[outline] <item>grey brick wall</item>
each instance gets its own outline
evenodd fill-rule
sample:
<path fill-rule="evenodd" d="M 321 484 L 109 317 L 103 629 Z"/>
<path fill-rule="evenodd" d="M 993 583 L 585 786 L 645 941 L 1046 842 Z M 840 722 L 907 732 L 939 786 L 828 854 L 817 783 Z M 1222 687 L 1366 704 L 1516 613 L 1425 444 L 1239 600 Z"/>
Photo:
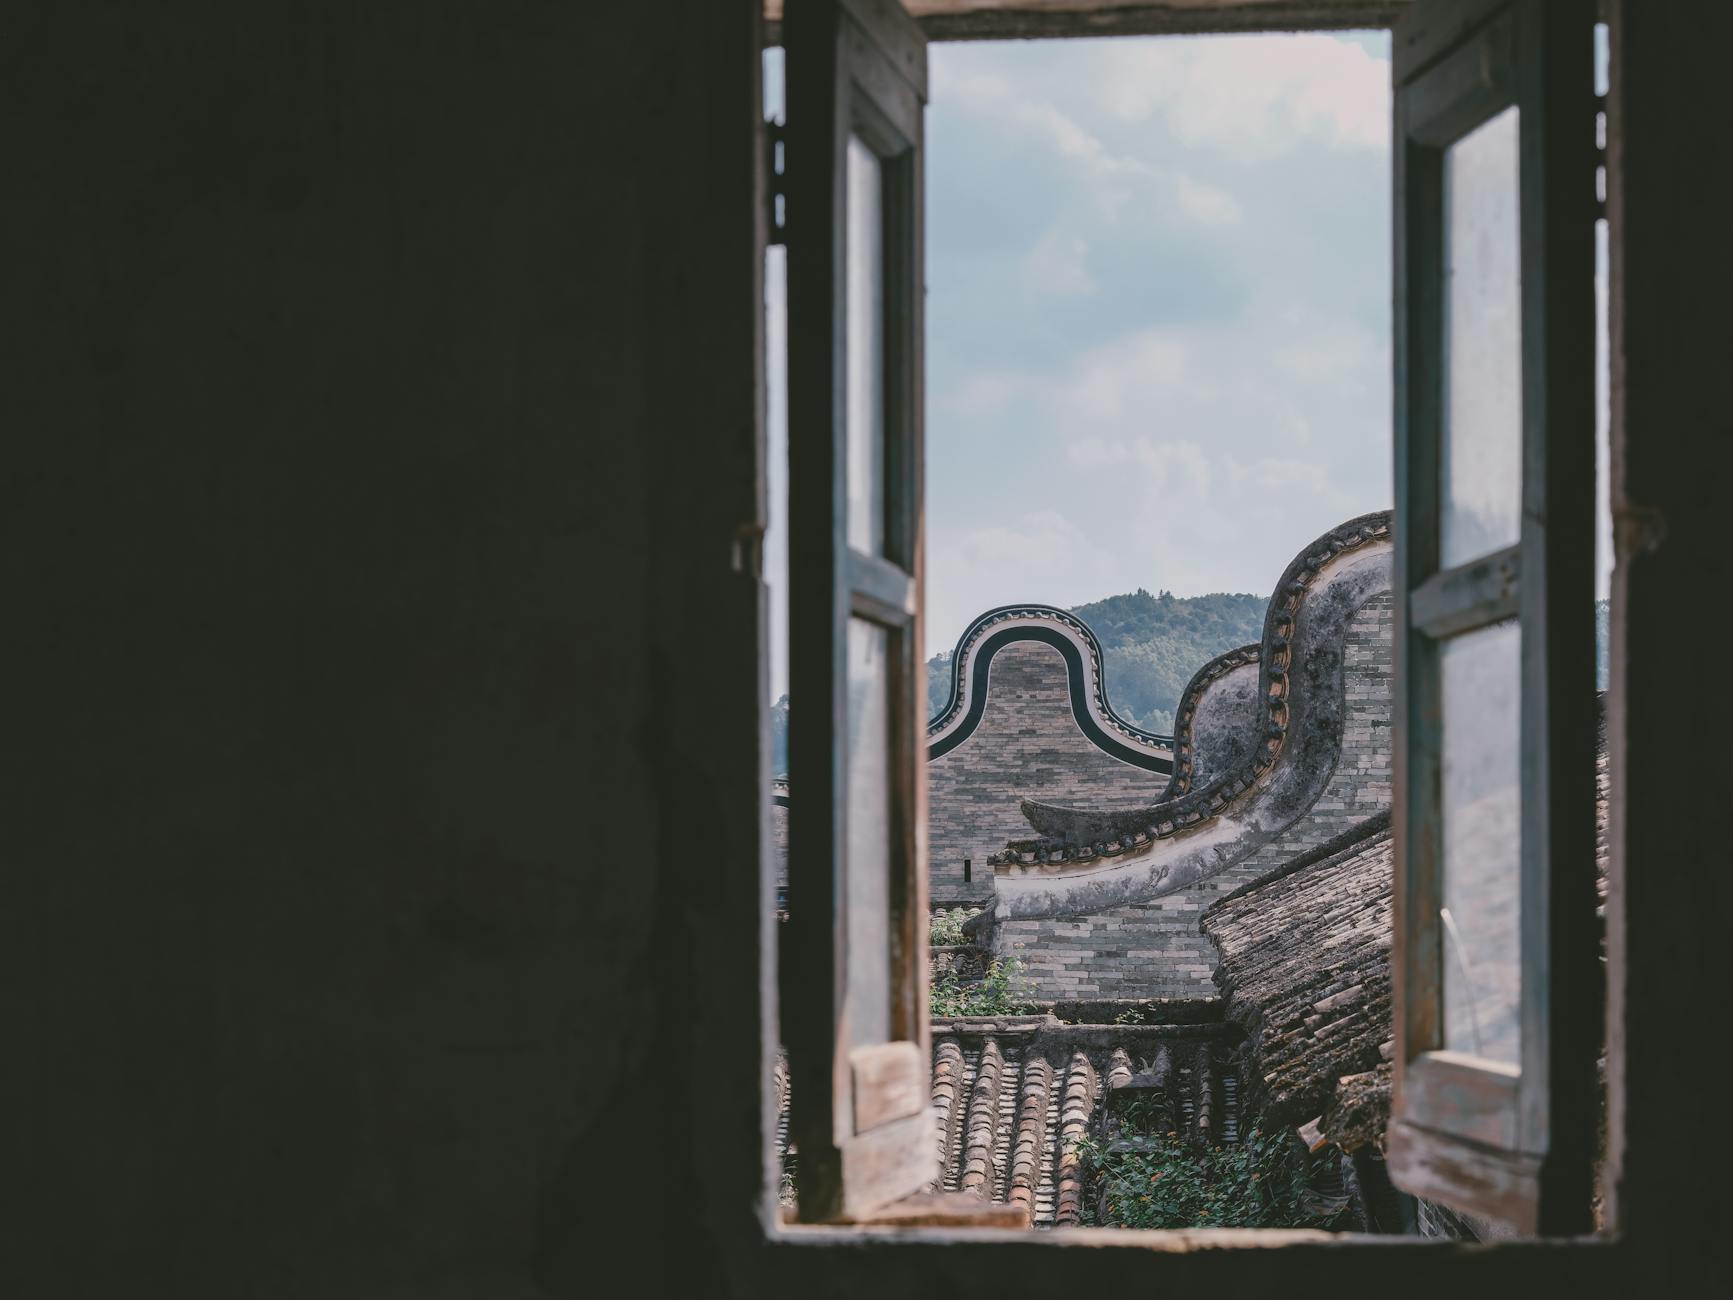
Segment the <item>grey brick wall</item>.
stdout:
<path fill-rule="evenodd" d="M 1202 886 L 1149 902 L 1075 918 L 1049 918 L 1002 922 L 997 929 L 996 946 L 999 956 L 1019 959 L 1032 996 L 1043 1000 L 1215 996 L 1216 989 L 1211 977 L 1217 962 L 1215 947 L 1198 929 L 1199 915 L 1215 894 L 1204 894 Z"/>
<path fill-rule="evenodd" d="M 787 804 L 773 803 L 771 809 L 771 833 L 776 885 L 778 889 L 786 889 L 788 881 L 788 832 L 789 810 Z"/>
<path fill-rule="evenodd" d="M 1351 621 L 1343 655 L 1347 704 L 1342 751 L 1334 775 L 1308 817 L 1233 869 L 1165 898 L 1080 917 L 1004 922 L 998 927 L 996 950 L 1021 961 L 1036 998 L 1213 997 L 1216 951 L 1197 925 L 1203 911 L 1212 901 L 1390 805 L 1391 796 L 1391 598 L 1387 592 L 1368 602 Z M 1022 797 L 1097 807 L 1140 807 L 1161 797 L 1167 779 L 1112 759 L 1088 741 L 1071 716 L 1065 663 L 1053 648 L 1033 642 L 1006 647 L 993 659 L 986 714 L 970 740 L 929 765 L 930 886 L 934 904 L 985 903 L 992 897 L 987 856 L 1031 832 L 1017 805 Z M 786 883 L 787 807 L 771 808 L 779 884 Z M 974 881 L 964 886 L 963 859 L 974 861 Z"/>
<path fill-rule="evenodd" d="M 1038 999 L 1215 996 L 1216 951 L 1197 925 L 1204 909 L 1215 899 L 1391 805 L 1391 596 L 1386 592 L 1368 602 L 1351 621 L 1343 654 L 1347 705 L 1342 750 L 1335 772 L 1310 814 L 1282 836 L 1230 870 L 1164 898 L 1086 916 L 1002 922 L 997 929 L 996 946 L 1000 955 L 1018 957 Z"/>
<path fill-rule="evenodd" d="M 1022 798 L 1103 808 L 1135 808 L 1155 801 L 1165 790 L 1167 776 L 1140 769 L 1103 753 L 1080 730 L 1071 711 L 1066 663 L 1055 648 L 1038 642 L 1023 642 L 1002 648 L 991 662 L 986 712 L 967 742 L 928 764 L 930 889 L 934 904 L 983 903 L 992 897 L 992 874 L 986 859 L 1010 841 L 1033 834 L 1018 807 Z M 973 882 L 964 884 L 964 859 L 973 861 Z"/>
<path fill-rule="evenodd" d="M 1230 891 L 1347 830 L 1350 826 L 1390 807 L 1392 799 L 1392 597 L 1387 591 L 1367 602 L 1351 622 L 1344 650 L 1344 682 L 1347 701 L 1341 752 L 1333 778 L 1309 813 L 1285 834 L 1207 884 L 1216 885 L 1218 893 Z"/>

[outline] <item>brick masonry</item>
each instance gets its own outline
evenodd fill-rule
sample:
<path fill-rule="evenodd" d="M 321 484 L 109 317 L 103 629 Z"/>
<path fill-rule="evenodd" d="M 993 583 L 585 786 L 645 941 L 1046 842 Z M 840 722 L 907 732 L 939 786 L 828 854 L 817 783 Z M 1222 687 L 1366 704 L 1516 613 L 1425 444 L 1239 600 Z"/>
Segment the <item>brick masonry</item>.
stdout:
<path fill-rule="evenodd" d="M 995 942 L 1000 954 L 1020 959 L 1034 996 L 1041 999 L 1214 996 L 1217 956 L 1213 944 L 1198 930 L 1201 913 L 1217 898 L 1391 805 L 1391 742 L 1392 602 L 1388 591 L 1369 599 L 1350 621 L 1344 648 L 1344 683 L 1347 705 L 1340 756 L 1333 776 L 1310 812 L 1288 831 L 1228 870 L 1160 899 L 1083 916 L 1001 921 Z"/>
<path fill-rule="evenodd" d="M 1020 959 L 1033 996 L 1043 1000 L 1214 996 L 1217 952 L 1198 927 L 1201 914 L 1215 899 L 1391 805 L 1391 597 L 1386 591 L 1366 602 L 1349 622 L 1342 663 L 1347 707 L 1338 766 L 1320 798 L 1294 827 L 1229 870 L 1166 897 L 1082 916 L 1002 921 L 997 928 L 996 951 Z M 1055 648 L 1030 641 L 1002 649 L 991 663 L 987 710 L 969 740 L 929 764 L 929 859 L 932 903 L 985 905 L 992 898 L 993 878 L 986 857 L 1032 832 L 1018 807 L 1022 798 L 1097 808 L 1139 808 L 1162 798 L 1167 779 L 1106 755 L 1083 734 L 1071 712 L 1066 664 Z M 780 801 L 771 808 L 778 886 L 786 885 L 788 807 Z M 963 860 L 973 861 L 973 880 L 964 883 Z"/>
<path fill-rule="evenodd" d="M 1168 777 L 1135 767 L 1101 751 L 1080 729 L 1072 712 L 1066 663 L 1056 648 L 1030 640 L 1003 648 L 991 661 L 985 714 L 967 742 L 929 762 L 929 879 L 934 904 L 984 903 L 992 897 L 993 879 L 986 859 L 1009 841 L 1032 833 L 1018 806 L 1023 798 L 1104 808 L 1139 808 L 1160 798 Z M 972 881 L 964 882 L 964 859 L 972 863 Z"/>
<path fill-rule="evenodd" d="M 1040 641 L 1026 641 L 1004 647 L 990 660 L 986 710 L 965 742 L 928 763 L 930 896 L 934 906 L 984 905 L 993 897 L 993 873 L 986 860 L 1009 841 L 1032 833 L 1019 808 L 1022 798 L 1106 808 L 1140 808 L 1161 798 L 1169 777 L 1128 764 L 1103 751 L 1084 734 L 1073 713 L 1067 664 L 1058 650 Z M 788 822 L 787 787 L 779 785 L 770 815 L 779 889 L 787 883 Z M 965 880 L 965 860 L 971 864 L 971 879 Z"/>

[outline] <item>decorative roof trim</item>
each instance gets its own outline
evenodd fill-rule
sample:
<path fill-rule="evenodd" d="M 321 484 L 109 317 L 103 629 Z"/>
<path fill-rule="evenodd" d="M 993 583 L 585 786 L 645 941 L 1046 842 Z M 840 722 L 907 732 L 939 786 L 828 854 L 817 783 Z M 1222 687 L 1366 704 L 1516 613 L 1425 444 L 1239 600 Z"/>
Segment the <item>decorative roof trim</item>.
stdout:
<path fill-rule="evenodd" d="M 1206 663 L 1192 678 L 1182 693 L 1175 715 L 1173 775 L 1166 793 L 1170 799 L 1189 792 L 1194 768 L 1194 737 L 1193 730 L 1197 709 L 1204 693 L 1211 686 L 1237 669 L 1259 664 L 1262 644 L 1254 643 L 1227 651 Z"/>
<path fill-rule="evenodd" d="M 1112 707 L 1106 694 L 1103 651 L 1093 632 L 1083 620 L 1065 610 L 1039 603 L 998 607 L 977 616 L 960 637 L 951 659 L 951 690 L 947 702 L 928 724 L 928 760 L 939 758 L 967 741 L 984 717 L 990 685 L 990 667 L 993 657 L 1007 646 L 1026 641 L 1042 642 L 1058 650 L 1067 665 L 1069 694 L 1074 720 L 1087 738 L 1109 756 L 1148 771 L 1166 774 L 1173 772 L 1172 737 L 1146 731 L 1123 720 Z"/>
<path fill-rule="evenodd" d="M 1230 809 L 1270 771 L 1286 742 L 1289 721 L 1288 676 L 1296 615 L 1309 589 L 1321 572 L 1341 555 L 1390 539 L 1391 511 L 1380 511 L 1356 517 L 1329 531 L 1299 553 L 1286 569 L 1268 606 L 1260 655 L 1260 695 L 1264 702 L 1264 739 L 1249 759 L 1201 788 L 1137 811 L 1098 814 L 1025 800 L 1020 807 L 1041 838 L 1011 842 L 1004 851 L 989 857 L 990 866 L 1033 866 L 1069 868 L 1150 848 L 1154 842 L 1196 829 Z M 1076 837 L 1078 827 L 1094 833 L 1086 842 Z"/>

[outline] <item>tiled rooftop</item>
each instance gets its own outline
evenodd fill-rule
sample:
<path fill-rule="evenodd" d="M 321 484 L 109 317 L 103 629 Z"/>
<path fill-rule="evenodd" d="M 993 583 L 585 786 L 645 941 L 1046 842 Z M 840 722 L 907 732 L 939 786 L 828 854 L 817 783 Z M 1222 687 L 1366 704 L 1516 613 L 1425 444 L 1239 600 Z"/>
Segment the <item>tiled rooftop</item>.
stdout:
<path fill-rule="evenodd" d="M 1386 1058 L 1391 1031 L 1390 973 L 1392 844 L 1387 817 L 1379 817 L 1350 833 L 1356 838 L 1329 843 L 1250 887 L 1227 896 L 1204 913 L 1203 928 L 1222 951 L 1220 971 L 1229 1019 L 1245 1032 L 1244 1060 L 1256 1062 L 1257 1076 L 1247 1078 L 1248 1091 L 1269 1122 L 1298 1126 L 1323 1113 L 1340 1077 L 1375 1070 Z"/>
<path fill-rule="evenodd" d="M 1381 1142 L 1388 1117 L 1392 1045 L 1391 975 L 1393 846 L 1387 816 L 1375 819 L 1221 899 L 1206 912 L 1201 925 L 1222 952 L 1217 976 L 1226 1002 L 1226 1018 L 1244 1032 L 1239 1065 L 1245 1076 L 1247 1110 L 1259 1108 L 1267 1122 L 1300 1125 L 1323 1116 L 1322 1135 L 1347 1150 Z M 1604 907 L 1607 883 L 1608 759 L 1603 728 L 1597 759 L 1596 798 L 1598 890 Z"/>
<path fill-rule="evenodd" d="M 1239 1079 L 1233 1067 L 1232 1028 L 1220 1023 L 1181 1025 L 1067 1025 L 1048 1015 L 938 1020 L 932 1024 L 932 1091 L 941 1174 L 933 1190 L 970 1193 L 997 1203 L 1025 1206 L 1030 1225 L 1040 1228 L 1071 1226 L 1084 1221 L 1085 1178 L 1073 1145 L 1083 1135 L 1101 1135 L 1108 1093 L 1121 1087 L 1158 1095 L 1171 1109 L 1174 1127 L 1200 1142 L 1222 1145 L 1238 1142 L 1240 1123 Z M 787 1074 L 778 1065 L 777 1094 L 782 1117 L 778 1130 L 779 1154 L 786 1159 Z"/>

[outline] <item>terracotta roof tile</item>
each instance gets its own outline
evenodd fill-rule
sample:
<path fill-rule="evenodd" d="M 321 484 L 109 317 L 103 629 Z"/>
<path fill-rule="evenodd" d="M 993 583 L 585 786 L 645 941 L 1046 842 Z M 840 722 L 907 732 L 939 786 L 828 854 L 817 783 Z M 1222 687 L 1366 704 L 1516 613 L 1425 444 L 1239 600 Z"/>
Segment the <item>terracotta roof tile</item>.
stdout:
<path fill-rule="evenodd" d="M 1247 1087 L 1246 1107 L 1260 1109 L 1266 1121 L 1297 1126 L 1323 1114 L 1323 1135 L 1347 1150 L 1381 1142 L 1389 1113 L 1392 1043 L 1391 977 L 1393 848 L 1387 815 L 1373 819 L 1224 897 L 1206 911 L 1201 926 L 1222 952 L 1217 978 L 1223 989 L 1227 1018 L 1244 1031 L 1239 1063 Z M 1603 721 L 1596 776 L 1597 859 L 1600 899 L 1605 902 L 1608 864 L 1607 834 L 1610 779 Z"/>
<path fill-rule="evenodd" d="M 1155 1026 L 1065 1025 L 1048 1015 L 940 1020 L 933 1023 L 932 1103 L 941 1173 L 931 1190 L 968 1193 L 993 1202 L 1023 1206 L 1033 1227 L 1071 1226 L 1083 1222 L 1087 1179 L 1074 1147 L 1078 1139 L 1103 1132 L 1104 1100 L 1115 1088 L 1146 1088 L 1158 1080 L 1173 1108 L 1175 1123 L 1199 1142 L 1236 1143 L 1239 1130 L 1238 1083 L 1228 1046 L 1235 1032 L 1223 1023 Z M 787 1073 L 779 1059 L 774 1077 L 779 1105 L 778 1150 L 786 1169 L 797 1169 L 798 1159 L 787 1147 Z"/>

